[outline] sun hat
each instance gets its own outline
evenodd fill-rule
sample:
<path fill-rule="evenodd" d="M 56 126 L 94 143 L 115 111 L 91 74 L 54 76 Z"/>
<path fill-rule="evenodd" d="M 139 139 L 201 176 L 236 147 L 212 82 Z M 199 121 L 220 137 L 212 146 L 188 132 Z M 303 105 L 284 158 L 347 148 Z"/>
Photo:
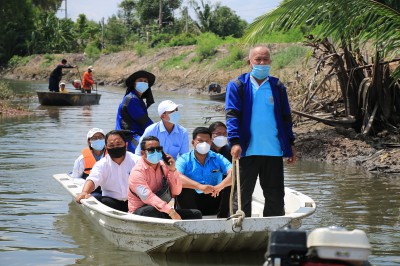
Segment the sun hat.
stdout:
<path fill-rule="evenodd" d="M 93 66 L 89 66 L 88 69 L 89 70 L 93 71 L 93 69 L 94 71 Z"/>
<path fill-rule="evenodd" d="M 105 134 L 103 130 L 99 128 L 92 128 L 87 134 L 87 139 L 91 139 L 89 138 L 93 137 L 94 134 L 99 133 L 103 134 L 105 137 Z"/>
<path fill-rule="evenodd" d="M 164 113 L 168 111 L 172 111 L 179 107 L 184 106 L 181 104 L 177 104 L 173 102 L 170 100 L 163 100 L 158 106 L 158 113 L 160 117 L 163 113 Z"/>
<path fill-rule="evenodd" d="M 59 85 L 61 86 L 62 85 L 66 85 L 65 82 L 60 82 Z"/>
<path fill-rule="evenodd" d="M 144 70 L 140 70 L 135 72 L 126 79 L 125 83 L 127 87 L 132 87 L 136 79 L 141 78 L 147 78 L 148 80 L 149 87 L 151 87 L 154 83 L 156 78 L 155 75 L 151 73 Z"/>

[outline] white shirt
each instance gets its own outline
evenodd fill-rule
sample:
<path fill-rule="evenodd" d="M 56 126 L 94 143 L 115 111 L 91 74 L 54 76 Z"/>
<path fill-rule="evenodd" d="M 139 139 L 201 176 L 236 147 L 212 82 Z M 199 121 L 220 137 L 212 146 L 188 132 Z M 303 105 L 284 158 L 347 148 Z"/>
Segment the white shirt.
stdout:
<path fill-rule="evenodd" d="M 84 172 L 85 166 L 84 158 L 82 154 L 75 160 L 73 168 L 73 170 L 71 174 L 71 177 L 75 179 L 82 179 L 82 176 Z M 101 157 L 102 155 L 102 159 L 103 158 L 103 154 L 102 153 Z"/>
<path fill-rule="evenodd" d="M 126 156 L 123 162 L 119 165 L 113 161 L 109 155 L 107 155 L 96 163 L 93 167 L 90 174 L 86 180 L 91 180 L 95 183 L 95 188 L 101 185 L 102 191 L 102 196 L 106 196 L 122 201 L 126 201 L 128 198 L 128 180 L 130 172 L 133 167 L 137 161 L 141 157 L 127 151 Z"/>

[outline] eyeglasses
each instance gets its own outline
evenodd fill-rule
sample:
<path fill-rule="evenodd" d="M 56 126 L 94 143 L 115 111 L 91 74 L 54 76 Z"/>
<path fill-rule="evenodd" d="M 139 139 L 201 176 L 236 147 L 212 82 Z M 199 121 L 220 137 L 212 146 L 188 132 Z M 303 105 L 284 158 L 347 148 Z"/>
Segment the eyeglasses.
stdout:
<path fill-rule="evenodd" d="M 148 151 L 148 154 L 151 154 L 155 152 L 155 151 L 159 152 L 163 151 L 163 147 L 161 146 L 157 146 L 159 147 L 151 147 L 147 149 L 144 150 Z"/>

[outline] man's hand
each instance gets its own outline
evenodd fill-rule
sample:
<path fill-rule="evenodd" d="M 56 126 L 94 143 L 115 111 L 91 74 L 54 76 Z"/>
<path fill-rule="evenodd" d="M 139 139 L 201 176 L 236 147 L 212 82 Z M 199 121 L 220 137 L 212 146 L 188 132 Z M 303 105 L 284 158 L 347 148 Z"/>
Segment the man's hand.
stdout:
<path fill-rule="evenodd" d="M 232 146 L 231 150 L 231 154 L 234 160 L 235 159 L 240 159 L 240 158 L 242 151 L 241 146 L 238 144 L 236 144 Z"/>
<path fill-rule="evenodd" d="M 86 199 L 91 197 L 91 194 L 86 192 L 81 192 L 77 197 L 76 195 L 75 201 L 80 204 L 81 203 L 80 200 L 82 199 Z"/>
<path fill-rule="evenodd" d="M 204 194 L 209 194 L 213 193 L 215 189 L 214 186 L 208 185 L 199 184 L 198 188 L 196 188 L 202 191 L 203 191 Z"/>
<path fill-rule="evenodd" d="M 292 157 L 288 157 L 287 159 L 287 163 L 290 164 L 295 164 L 296 160 L 296 150 L 294 146 L 292 146 L 292 153 L 293 153 Z"/>
<path fill-rule="evenodd" d="M 224 187 L 221 183 L 215 186 L 214 187 L 214 191 L 213 191 L 211 196 L 214 197 L 218 197 L 220 192 L 220 191 L 224 189 Z"/>

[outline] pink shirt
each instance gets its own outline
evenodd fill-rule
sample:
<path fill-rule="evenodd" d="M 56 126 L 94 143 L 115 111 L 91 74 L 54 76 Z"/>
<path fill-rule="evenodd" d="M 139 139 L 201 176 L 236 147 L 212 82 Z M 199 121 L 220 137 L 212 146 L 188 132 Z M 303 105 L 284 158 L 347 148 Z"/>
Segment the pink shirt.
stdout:
<path fill-rule="evenodd" d="M 155 194 L 162 186 L 162 174 L 160 166 L 162 166 L 170 188 L 172 195 L 180 195 L 182 188 L 182 183 L 180 179 L 178 171 L 170 172 L 162 160 L 155 170 L 145 162 L 141 157 L 131 171 L 129 178 L 129 187 L 139 198 L 135 196 L 128 190 L 128 203 L 129 213 L 132 213 L 139 208 L 146 204 L 154 207 L 161 212 L 168 213 L 171 211 L 171 207 L 157 196 Z"/>

